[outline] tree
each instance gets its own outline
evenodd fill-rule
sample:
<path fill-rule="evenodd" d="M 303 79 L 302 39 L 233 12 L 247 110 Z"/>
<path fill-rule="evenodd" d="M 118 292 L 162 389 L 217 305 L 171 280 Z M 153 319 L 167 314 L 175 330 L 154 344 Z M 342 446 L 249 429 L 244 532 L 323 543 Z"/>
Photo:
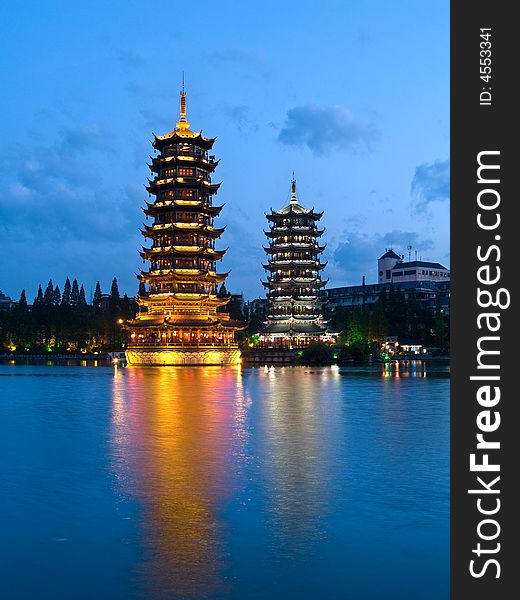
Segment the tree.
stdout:
<path fill-rule="evenodd" d="M 55 306 L 59 306 L 61 302 L 61 292 L 59 286 L 57 285 L 54 289 L 53 299 L 53 303 Z"/>
<path fill-rule="evenodd" d="M 84 288 L 83 284 L 82 284 L 80 289 L 79 294 L 78 306 L 83 308 L 87 306 L 87 302 L 86 300 Z"/>
<path fill-rule="evenodd" d="M 112 313 L 117 312 L 120 306 L 120 296 L 118 286 L 117 279 L 115 276 L 112 282 L 110 294 L 109 299 L 109 308 Z"/>
<path fill-rule="evenodd" d="M 53 302 L 54 294 L 54 289 L 52 279 L 50 279 L 46 288 L 45 292 L 43 296 L 43 304 L 46 306 L 52 306 Z"/>
<path fill-rule="evenodd" d="M 36 307 L 42 306 L 43 304 L 44 299 L 43 297 L 43 293 L 42 288 L 40 283 L 39 285 L 38 292 L 33 304 Z"/>
<path fill-rule="evenodd" d="M 71 290 L 70 301 L 70 305 L 73 307 L 77 307 L 79 304 L 79 295 L 80 295 L 78 283 L 76 278 L 74 278 Z"/>
<path fill-rule="evenodd" d="M 71 300 L 71 286 L 70 279 L 67 277 L 66 281 L 64 285 L 64 290 L 62 296 L 61 305 L 64 306 L 70 306 Z"/>
<path fill-rule="evenodd" d="M 334 349 L 327 344 L 322 342 L 316 342 L 310 344 L 304 348 L 299 355 L 299 362 L 306 365 L 325 365 L 332 364 L 334 360 Z"/>
<path fill-rule="evenodd" d="M 131 315 L 131 307 L 130 300 L 127 295 L 126 293 L 125 293 L 121 301 L 121 313 L 128 319 Z"/>
<path fill-rule="evenodd" d="M 18 304 L 19 308 L 23 310 L 26 310 L 27 308 L 27 302 L 25 288 L 22 290 Z"/>
<path fill-rule="evenodd" d="M 435 321 L 434 330 L 433 332 L 435 340 L 436 345 L 439 347 L 441 351 L 447 351 L 449 348 L 449 339 L 448 328 L 445 317 L 444 312 L 441 306 L 440 300 L 438 297 L 436 301 Z"/>
<path fill-rule="evenodd" d="M 101 309 L 102 293 L 102 292 L 99 281 L 97 281 L 93 297 L 93 305 L 97 310 Z"/>
<path fill-rule="evenodd" d="M 142 280 L 139 284 L 138 294 L 141 296 L 145 296 L 147 293 L 145 284 Z"/>

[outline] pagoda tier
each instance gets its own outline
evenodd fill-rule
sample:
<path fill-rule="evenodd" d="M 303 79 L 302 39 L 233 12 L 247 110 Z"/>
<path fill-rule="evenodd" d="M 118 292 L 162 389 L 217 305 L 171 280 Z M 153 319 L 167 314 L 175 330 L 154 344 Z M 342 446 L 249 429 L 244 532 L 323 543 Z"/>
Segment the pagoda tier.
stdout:
<path fill-rule="evenodd" d="M 231 320 L 224 309 L 231 297 L 218 295 L 218 285 L 226 280 L 228 273 L 217 273 L 216 263 L 224 257 L 226 250 L 215 249 L 215 242 L 224 233 L 225 227 L 214 227 L 214 221 L 223 207 L 213 205 L 213 197 L 222 185 L 212 183 L 211 176 L 219 162 L 213 155 L 208 155 L 215 140 L 192 131 L 186 119 L 186 96 L 183 86 L 180 98 L 180 118 L 174 131 L 162 136 L 154 136 L 152 144 L 156 154 L 148 166 L 152 175 L 145 187 L 153 201 L 148 201 L 143 211 L 151 223 L 143 225 L 141 233 L 150 246 L 143 246 L 139 253 L 142 259 L 149 262 L 148 270 L 140 270 L 137 276 L 141 283 L 140 292 L 136 299 L 139 309 L 135 319 L 127 321 L 124 326 L 131 334 L 126 357 L 131 364 L 234 364 L 239 362 L 240 354 L 234 336 L 236 330 L 245 328 L 246 324 Z"/>
<path fill-rule="evenodd" d="M 267 321 L 259 336 L 261 347 L 276 348 L 288 348 L 301 347 L 317 341 L 333 342 L 336 335 L 328 329 L 323 317 L 323 303 L 320 298 L 322 289 L 328 282 L 321 279 L 320 273 L 326 266 L 327 262 L 321 262 L 320 257 L 326 246 L 318 244 L 318 239 L 323 233 L 325 229 L 318 229 L 317 224 L 323 214 L 304 208 L 299 202 L 296 195 L 296 183 L 293 178 L 290 205 L 266 215 L 271 227 L 265 232 L 270 244 L 264 247 L 268 261 L 262 265 L 269 275 L 262 283 L 267 289 Z"/>
<path fill-rule="evenodd" d="M 193 132 L 189 129 L 189 123 L 181 120 L 177 125 L 178 128 L 179 123 L 188 125 L 188 127 L 183 129 L 177 128 L 173 131 L 167 134 L 160 136 L 153 134 L 154 138 L 152 145 L 156 150 L 161 151 L 167 150 L 163 153 L 166 155 L 170 152 L 183 152 L 190 153 L 189 143 L 195 143 L 198 149 L 194 154 L 198 154 L 200 150 L 210 150 L 215 142 L 216 138 L 208 138 L 203 136 L 201 131 L 197 133 Z"/>
<path fill-rule="evenodd" d="M 184 235 L 183 241 L 188 236 L 190 241 L 195 244 L 203 237 L 208 237 L 213 240 L 219 238 L 226 228 L 215 228 L 207 223 L 203 222 L 197 222 L 196 220 L 202 221 L 207 219 L 197 213 L 193 213 L 193 216 L 187 218 L 197 219 L 194 221 L 179 221 L 167 223 L 160 222 L 150 226 L 145 225 L 141 232 L 144 237 L 156 239 L 161 239 L 167 236 L 172 244 L 175 240 L 175 235 Z M 165 236 L 164 233 L 174 235 Z"/>
<path fill-rule="evenodd" d="M 274 211 L 272 210 L 270 214 L 264 213 L 268 221 L 273 222 L 278 226 L 288 225 L 292 227 L 300 225 L 307 226 L 312 221 L 317 221 L 321 219 L 323 212 L 315 214 L 314 209 L 310 209 L 303 213 L 298 209 L 303 207 L 296 205 L 290 205 L 280 211 Z"/>
<path fill-rule="evenodd" d="M 175 186 L 179 186 L 181 193 L 183 189 L 194 189 L 199 192 L 199 196 L 209 196 L 217 193 L 221 183 L 213 184 L 207 179 L 186 176 L 182 177 L 173 176 L 160 179 L 156 178 L 153 180 L 148 179 L 149 184 L 145 187 L 149 194 L 156 195 L 170 190 Z M 207 176 L 209 178 L 209 172 Z"/>
<path fill-rule="evenodd" d="M 323 281 L 317 277 L 309 279 L 294 277 L 293 278 L 281 279 L 276 280 L 268 278 L 267 281 L 261 281 L 263 286 L 269 289 L 270 292 L 275 292 L 281 289 L 290 292 L 292 297 L 294 292 L 301 293 L 302 286 L 308 286 L 309 292 L 319 293 L 318 289 L 325 286 L 328 280 Z M 269 298 L 271 295 L 269 292 Z"/>
<path fill-rule="evenodd" d="M 203 217 L 207 216 L 213 218 L 218 216 L 224 206 L 215 206 L 209 205 L 202 200 L 178 198 L 173 200 L 173 196 L 165 196 L 163 200 L 158 200 L 154 203 L 146 202 L 147 207 L 142 209 L 147 216 L 161 215 L 175 210 L 178 213 L 191 212 L 195 211 Z"/>
<path fill-rule="evenodd" d="M 319 259 L 314 260 L 310 259 L 308 260 L 296 260 L 284 262 L 280 261 L 268 263 L 266 264 L 262 263 L 263 268 L 268 271 L 275 272 L 287 271 L 291 273 L 297 272 L 307 267 L 311 266 L 313 270 L 323 270 L 327 263 L 318 262 Z"/>
<path fill-rule="evenodd" d="M 272 254 L 278 256 L 283 256 L 286 252 L 294 253 L 304 251 L 311 251 L 317 253 L 321 253 L 325 249 L 325 245 L 321 246 L 315 243 L 287 243 L 283 242 L 277 242 L 277 245 L 263 246 L 264 251 L 268 254 Z"/>
<path fill-rule="evenodd" d="M 303 238 L 309 234 L 315 237 L 319 237 L 324 233 L 324 229 L 319 230 L 314 228 L 310 225 L 302 226 L 303 225 L 291 226 L 283 225 L 285 226 L 275 227 L 269 231 L 264 230 L 264 234 L 269 238 L 274 238 L 278 241 L 287 243 L 287 238 L 292 235 L 295 244 L 298 240 L 298 238 Z"/>
<path fill-rule="evenodd" d="M 152 162 L 147 165 L 151 172 L 155 172 L 160 179 L 170 176 L 177 175 L 181 176 L 186 174 L 186 169 L 194 169 L 192 176 L 199 176 L 203 177 L 206 173 L 214 171 L 218 165 L 220 160 L 208 159 L 203 156 L 172 155 L 168 156 L 150 157 Z"/>

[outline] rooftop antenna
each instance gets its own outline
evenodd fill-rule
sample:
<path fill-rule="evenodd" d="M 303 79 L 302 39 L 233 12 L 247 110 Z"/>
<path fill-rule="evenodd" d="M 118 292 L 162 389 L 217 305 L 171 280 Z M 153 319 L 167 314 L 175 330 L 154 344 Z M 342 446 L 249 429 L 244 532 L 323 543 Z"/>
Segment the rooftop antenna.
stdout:
<path fill-rule="evenodd" d="M 407 247 L 408 251 L 408 261 L 411 261 L 411 255 L 412 245 L 410 244 L 409 243 Z"/>
<path fill-rule="evenodd" d="M 417 250 L 415 250 L 415 259 L 417 262 Z"/>

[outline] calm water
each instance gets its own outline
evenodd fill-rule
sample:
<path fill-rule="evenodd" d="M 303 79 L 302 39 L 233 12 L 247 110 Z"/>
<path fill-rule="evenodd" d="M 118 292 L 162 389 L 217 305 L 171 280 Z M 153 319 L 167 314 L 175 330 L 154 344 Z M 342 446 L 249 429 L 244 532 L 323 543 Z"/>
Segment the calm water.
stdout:
<path fill-rule="evenodd" d="M 332 599 L 449 599 L 449 381 L 447 372 L 431 370 L 364 370 L 320 368 L 237 369 L 207 368 L 114 368 L 2 365 L 0 369 L 0 596 L 6 600 L 157 599 L 303 600 Z"/>

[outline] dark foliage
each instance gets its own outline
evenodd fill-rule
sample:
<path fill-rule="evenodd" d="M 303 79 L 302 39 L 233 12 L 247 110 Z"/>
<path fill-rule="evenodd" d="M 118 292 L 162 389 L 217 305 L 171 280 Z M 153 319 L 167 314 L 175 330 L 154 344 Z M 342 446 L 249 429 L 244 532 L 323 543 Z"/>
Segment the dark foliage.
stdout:
<path fill-rule="evenodd" d="M 298 362 L 305 365 L 331 365 L 334 361 L 334 349 L 328 344 L 319 342 L 308 345 L 298 357 Z"/>
<path fill-rule="evenodd" d="M 19 302 L 13 309 L 0 311 L 0 352 L 21 353 L 69 353 L 98 352 L 123 349 L 127 341 L 125 332 L 118 321 L 132 317 L 133 304 L 126 295 L 120 300 L 116 279 L 112 285 L 111 304 L 109 310 L 101 312 L 101 288 L 97 284 L 93 305 L 87 304 L 84 288 L 75 278 L 72 285 L 67 277 L 62 295 L 58 286 L 54 287 L 50 280 L 44 293 L 40 285 L 32 307 L 28 307 L 25 290 L 21 293 Z"/>

